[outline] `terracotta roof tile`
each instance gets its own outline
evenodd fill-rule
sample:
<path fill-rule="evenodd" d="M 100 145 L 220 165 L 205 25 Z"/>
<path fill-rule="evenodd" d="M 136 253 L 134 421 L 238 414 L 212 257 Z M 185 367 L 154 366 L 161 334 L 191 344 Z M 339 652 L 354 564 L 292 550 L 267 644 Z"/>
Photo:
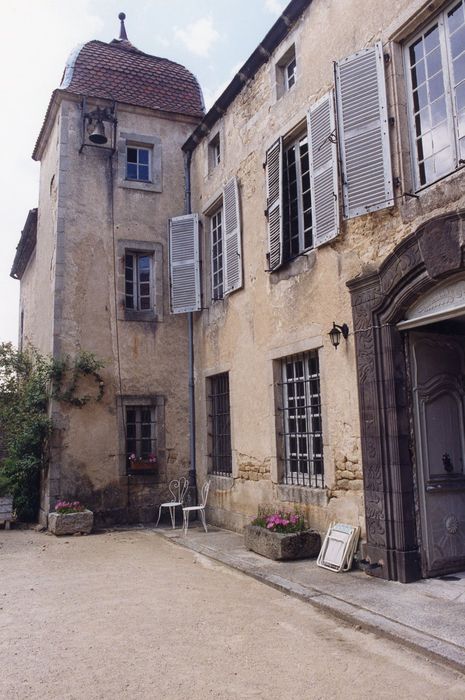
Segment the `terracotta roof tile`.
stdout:
<path fill-rule="evenodd" d="M 203 99 L 200 87 L 194 75 L 181 65 L 165 59 L 146 54 L 133 47 L 128 41 L 115 41 L 109 44 L 95 40 L 84 45 L 77 56 L 69 83 L 63 89 L 88 96 L 105 98 L 140 106 L 199 117 L 204 115 Z"/>

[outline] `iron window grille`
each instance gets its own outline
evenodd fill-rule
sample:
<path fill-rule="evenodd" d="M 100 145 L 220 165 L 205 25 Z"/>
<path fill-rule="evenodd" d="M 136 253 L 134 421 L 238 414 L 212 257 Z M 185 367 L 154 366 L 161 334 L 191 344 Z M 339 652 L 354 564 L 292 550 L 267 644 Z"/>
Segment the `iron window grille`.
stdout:
<path fill-rule="evenodd" d="M 134 180 L 148 182 L 151 180 L 150 173 L 150 164 L 151 152 L 149 148 L 146 148 L 134 146 L 128 146 L 126 152 L 126 178 L 129 180 Z"/>
<path fill-rule="evenodd" d="M 229 378 L 228 373 L 222 373 L 209 378 L 209 417 L 210 429 L 209 434 L 211 450 L 209 455 L 210 459 L 210 473 L 226 476 L 230 476 L 232 471 L 230 416 Z"/>
<path fill-rule="evenodd" d="M 127 465 L 128 471 L 132 471 L 136 467 L 140 468 L 140 465 L 147 470 L 155 469 L 157 451 L 156 428 L 156 411 L 155 407 L 149 406 L 126 406 L 126 447 Z"/>
<path fill-rule="evenodd" d="M 126 308 L 138 311 L 150 310 L 153 305 L 152 299 L 153 295 L 152 266 L 152 255 L 135 253 L 125 253 L 125 304 Z"/>
<path fill-rule="evenodd" d="M 316 487 L 324 487 L 324 472 L 319 362 L 317 350 L 286 357 L 281 360 L 281 406 L 283 431 L 281 435 L 282 439 L 283 461 L 284 470 L 283 479 L 284 483 L 289 484 Z"/>
<path fill-rule="evenodd" d="M 418 187 L 429 184 L 449 173 L 465 161 L 465 2 L 461 0 L 442 12 L 433 22 L 406 47 L 406 65 L 409 83 L 411 128 L 415 155 L 415 179 Z"/>
<path fill-rule="evenodd" d="M 288 146 L 283 152 L 283 260 L 292 259 L 313 246 L 312 215 L 308 146 L 308 140 L 306 135 Z"/>
<path fill-rule="evenodd" d="M 222 299 L 224 294 L 224 257 L 223 234 L 223 209 L 219 209 L 211 218 L 210 222 L 211 228 L 211 267 L 212 289 L 212 299 L 217 300 Z"/>

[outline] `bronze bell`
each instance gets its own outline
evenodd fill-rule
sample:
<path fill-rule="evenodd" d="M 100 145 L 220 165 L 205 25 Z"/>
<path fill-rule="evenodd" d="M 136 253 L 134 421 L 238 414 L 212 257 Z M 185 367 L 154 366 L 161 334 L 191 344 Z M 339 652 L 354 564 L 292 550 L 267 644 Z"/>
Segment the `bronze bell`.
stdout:
<path fill-rule="evenodd" d="M 103 122 L 99 119 L 96 123 L 92 131 L 89 135 L 89 140 L 94 144 L 101 145 L 106 144 L 108 140 L 105 134 L 105 130 Z"/>

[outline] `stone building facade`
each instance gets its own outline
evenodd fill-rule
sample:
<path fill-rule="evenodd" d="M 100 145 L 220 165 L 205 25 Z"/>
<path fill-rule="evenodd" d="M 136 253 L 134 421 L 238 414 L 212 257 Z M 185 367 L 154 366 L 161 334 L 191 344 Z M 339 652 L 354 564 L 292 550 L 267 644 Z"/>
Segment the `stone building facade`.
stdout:
<path fill-rule="evenodd" d="M 71 54 L 60 88 L 54 92 L 32 157 L 41 162 L 39 207 L 28 216 L 11 273 L 20 279 L 21 345 L 31 344 L 54 357 L 75 356 L 81 350 L 92 352 L 106 364 L 101 373 L 105 383 L 104 399 L 80 410 L 54 400 L 51 410 L 55 428 L 47 473 L 43 475 L 41 520 L 45 520 L 56 499 L 76 497 L 94 510 L 100 522 L 122 522 L 153 519 L 155 505 L 164 498 L 167 481 L 188 471 L 187 350 L 187 324 L 185 318 L 169 314 L 167 221 L 184 207 L 184 167 L 181 147 L 203 113 L 203 98 L 197 81 L 183 66 L 139 52 L 127 39 L 123 24 L 121 38 L 108 44 L 93 40 Z"/>
<path fill-rule="evenodd" d="M 195 460 L 198 484 L 210 477 L 209 521 L 239 531 L 262 506 L 303 509 L 311 525 L 323 533 L 332 520 L 361 526 L 371 574 L 404 582 L 465 568 L 464 386 L 465 364 L 464 160 L 465 153 L 465 2 L 381 1 L 293 0 L 210 110 L 162 122 L 173 131 L 173 186 L 166 208 L 154 211 L 151 221 L 170 221 L 170 266 L 166 265 L 166 237 L 162 238 L 164 275 L 171 278 L 171 312 L 162 321 L 167 333 L 155 347 L 151 330 L 127 331 L 114 303 L 103 311 L 99 323 L 111 325 L 105 337 L 113 348 L 120 330 L 119 352 L 136 391 L 143 389 L 152 352 L 179 337 L 186 354 L 176 357 L 178 372 L 161 388 L 169 370 L 151 376 L 155 393 L 176 395 L 178 410 L 187 414 L 187 358 L 186 313 L 192 323 L 195 364 Z M 92 319 L 77 306 L 55 333 L 58 342 L 82 336 L 79 329 Z M 159 134 L 158 115 L 143 123 L 138 108 L 127 109 L 127 133 Z M 144 240 L 144 215 L 135 210 L 120 223 L 122 240 Z M 48 294 L 43 263 L 53 248 L 40 254 L 37 242 L 35 281 L 23 273 L 24 299 L 37 284 Z M 96 234 L 90 221 L 87 244 L 75 249 L 73 280 L 77 283 Z M 50 202 L 49 183 L 57 163 L 57 148 L 50 148 L 49 164 L 43 159 L 43 196 Z M 129 382 L 123 392 L 117 385 L 100 410 L 116 416 L 119 395 L 133 392 Z M 183 468 L 187 465 L 187 448 L 178 431 L 170 444 Z M 102 441 L 113 439 L 119 427 L 102 419 Z M 53 332 L 53 305 L 41 328 L 45 338 Z M 102 189 L 81 176 L 91 200 Z M 79 122 L 78 100 L 69 97 L 69 113 Z M 82 470 L 89 470 L 90 454 L 82 454 Z M 181 145 L 187 167 L 183 183 Z M 84 209 L 76 198 L 76 215 Z M 98 489 L 94 474 L 90 491 Z M 123 186 L 118 196 L 130 197 Z M 93 217 L 102 211 L 98 201 Z"/>

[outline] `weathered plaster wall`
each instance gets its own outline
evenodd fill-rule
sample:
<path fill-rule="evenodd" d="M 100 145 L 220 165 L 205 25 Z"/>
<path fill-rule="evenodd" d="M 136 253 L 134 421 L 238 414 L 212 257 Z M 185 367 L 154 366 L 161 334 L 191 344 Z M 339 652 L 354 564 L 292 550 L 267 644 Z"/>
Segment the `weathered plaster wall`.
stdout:
<path fill-rule="evenodd" d="M 464 206 L 463 173 L 456 173 L 421 193 L 418 200 L 401 198 L 402 191 L 410 191 L 411 182 L 402 59 L 400 42 L 415 25 L 405 28 L 412 17 L 426 7 L 427 3 L 402 0 L 384 4 L 376 0 L 343 2 L 314 1 L 267 64 L 247 84 L 219 122 L 193 152 L 193 210 L 203 214 L 204 271 L 209 268 L 209 214 L 225 183 L 233 174 L 239 179 L 242 215 L 244 287 L 223 300 L 211 303 L 208 275 L 204 282 L 204 309 L 196 318 L 196 375 L 198 458 L 199 481 L 205 478 L 208 468 L 206 376 L 229 371 L 232 431 L 233 478 L 214 477 L 209 518 L 237 530 L 255 514 L 259 503 L 301 504 L 313 525 L 323 531 L 331 520 L 340 519 L 364 527 L 358 403 L 353 335 L 335 351 L 327 336 L 333 322 L 352 324 L 351 305 L 346 282 L 367 270 L 376 268 L 400 241 L 431 216 Z M 265 177 L 263 166 L 267 150 L 277 138 L 305 126 L 306 110 L 333 85 L 333 62 L 377 41 L 381 39 L 391 57 L 386 74 L 390 116 L 396 119 L 391 135 L 393 175 L 401 179 L 395 207 L 342 223 L 339 237 L 331 243 L 306 254 L 273 273 L 266 272 L 267 239 Z M 272 361 L 285 355 L 318 348 L 320 360 L 326 490 L 280 486 L 277 458 Z M 275 63 L 295 43 L 298 71 L 296 85 L 277 101 L 275 95 Z M 219 129 L 222 140 L 222 163 L 208 173 L 208 142 Z"/>
<path fill-rule="evenodd" d="M 23 341 L 24 345 L 31 344 L 44 353 L 52 353 L 53 317 L 53 296 L 55 281 L 56 255 L 57 199 L 57 188 L 60 177 L 59 168 L 59 144 L 61 127 L 61 115 L 59 112 L 53 128 L 42 160 L 39 183 L 39 198 L 37 232 L 37 243 L 22 277 L 20 288 L 20 311 L 24 312 Z"/>
<path fill-rule="evenodd" d="M 79 102 L 67 97 L 62 107 L 68 114 L 68 128 L 62 142 L 62 158 L 67 171 L 60 184 L 66 193 L 62 236 L 62 286 L 57 292 L 55 308 L 55 354 L 74 356 L 80 349 L 93 352 L 106 363 L 102 373 L 105 384 L 104 399 L 78 410 L 55 402 L 53 411 L 57 428 L 52 446 L 52 468 L 57 474 L 51 486 L 51 499 L 58 497 L 79 497 L 104 520 L 153 519 L 155 505 L 165 493 L 168 480 L 187 471 L 188 449 L 187 386 L 187 322 L 185 317 L 169 315 L 169 286 L 167 272 L 167 242 L 168 218 L 184 210 L 184 173 L 181 146 L 195 125 L 187 120 L 165 119 L 148 111 L 119 106 L 117 141 L 121 132 L 160 137 L 162 150 L 162 192 L 123 188 L 118 172 L 118 153 L 84 147 L 81 153 L 81 114 Z M 123 411 L 116 398 L 128 395 L 135 398 L 157 395 L 164 395 L 164 446 L 160 449 L 157 476 L 127 476 L 124 449 Z M 124 268 L 124 258 L 118 242 L 123 240 L 158 243 L 155 271 L 161 293 L 157 295 L 156 318 L 149 321 L 124 320 L 124 289 L 120 283 Z M 91 385 L 84 392 L 96 393 L 96 387 Z"/>

